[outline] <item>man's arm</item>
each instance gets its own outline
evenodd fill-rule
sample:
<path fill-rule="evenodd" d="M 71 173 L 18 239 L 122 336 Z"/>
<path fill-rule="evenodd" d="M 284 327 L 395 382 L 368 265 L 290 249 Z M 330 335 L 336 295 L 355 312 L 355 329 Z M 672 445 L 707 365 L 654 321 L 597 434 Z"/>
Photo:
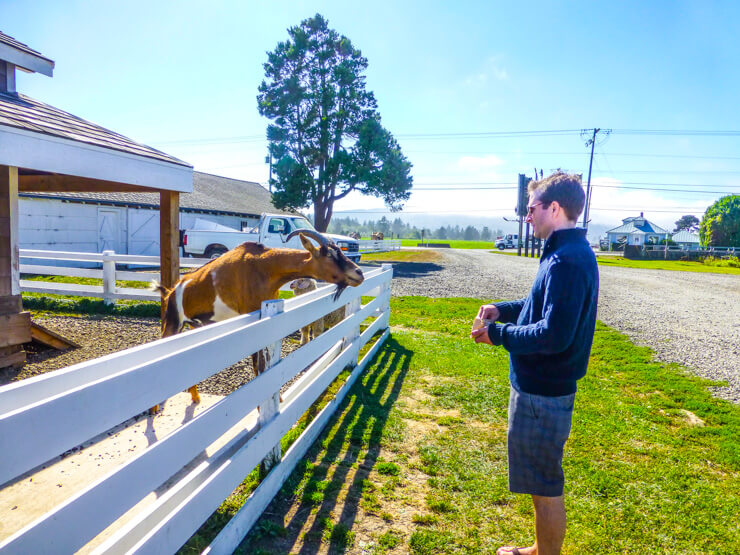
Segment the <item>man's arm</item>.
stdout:
<path fill-rule="evenodd" d="M 546 287 L 543 302 L 542 317 L 539 321 L 523 326 L 517 326 L 510 323 L 491 324 L 488 328 L 488 336 L 493 345 L 502 345 L 512 354 L 528 354 L 539 353 L 546 354 L 563 352 L 572 342 L 576 328 L 577 320 L 581 314 L 588 290 L 583 272 L 578 268 L 565 263 L 558 263 L 552 267 L 546 280 Z"/>

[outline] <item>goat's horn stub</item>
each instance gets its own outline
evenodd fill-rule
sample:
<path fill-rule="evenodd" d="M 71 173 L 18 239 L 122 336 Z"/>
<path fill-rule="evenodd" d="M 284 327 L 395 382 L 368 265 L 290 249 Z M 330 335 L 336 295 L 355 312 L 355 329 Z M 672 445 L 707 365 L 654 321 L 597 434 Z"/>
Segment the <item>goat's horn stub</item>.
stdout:
<path fill-rule="evenodd" d="M 317 241 L 319 245 L 326 246 L 331 242 L 329 240 L 318 232 L 313 230 L 305 229 L 297 230 L 292 232 L 286 237 L 285 242 L 287 242 L 292 238 L 302 233 L 303 234 Z"/>

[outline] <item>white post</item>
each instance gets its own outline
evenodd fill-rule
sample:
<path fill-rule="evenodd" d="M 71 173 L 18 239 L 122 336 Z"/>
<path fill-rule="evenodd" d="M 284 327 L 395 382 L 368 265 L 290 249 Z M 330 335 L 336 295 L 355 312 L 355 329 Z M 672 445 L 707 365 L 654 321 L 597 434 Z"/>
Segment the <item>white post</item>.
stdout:
<path fill-rule="evenodd" d="M 279 389 L 259 406 L 259 416 L 258 418 L 259 428 L 262 429 L 278 414 L 280 402 L 280 391 Z M 268 371 L 273 366 L 281 359 L 282 340 L 279 340 L 274 343 L 269 345 L 262 351 L 265 361 L 264 372 Z M 261 463 L 260 468 L 261 474 L 264 475 L 276 464 L 280 462 L 281 458 L 281 451 L 280 438 L 278 438 L 277 444 L 271 449 Z M 284 300 L 270 300 L 262 302 L 261 307 L 261 319 L 267 318 L 284 312 Z"/>
<path fill-rule="evenodd" d="M 345 306 L 345 318 L 349 317 L 361 309 L 361 298 L 359 295 Z M 344 348 L 347 348 L 360 334 L 360 323 L 350 329 L 344 337 Z M 351 358 L 351 361 L 348 366 L 355 367 L 358 362 L 360 348 L 359 343 L 353 349 L 354 353 Z"/>
<path fill-rule="evenodd" d="M 381 267 L 383 272 L 389 271 L 390 273 L 388 282 L 387 280 L 380 289 L 380 295 L 386 291 L 390 290 L 392 277 L 393 268 L 392 264 L 385 263 L 381 265 Z M 389 326 L 390 308 L 389 303 L 384 307 L 384 311 L 381 317 L 383 320 L 383 330 Z"/>
<path fill-rule="evenodd" d="M 104 303 L 107 305 L 115 304 L 116 280 L 116 270 L 114 258 L 115 252 L 111 250 L 105 250 L 103 253 L 103 285 Z"/>

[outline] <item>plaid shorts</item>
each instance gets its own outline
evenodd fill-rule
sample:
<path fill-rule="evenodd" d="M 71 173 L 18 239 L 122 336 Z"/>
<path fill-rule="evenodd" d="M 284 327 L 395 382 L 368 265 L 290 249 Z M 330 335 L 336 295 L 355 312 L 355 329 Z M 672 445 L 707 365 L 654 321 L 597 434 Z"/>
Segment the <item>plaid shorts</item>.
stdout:
<path fill-rule="evenodd" d="M 555 397 L 540 396 L 517 391 L 511 386 L 508 413 L 508 451 L 509 485 L 510 491 L 547 497 L 556 497 L 563 494 L 564 478 L 562 467 L 563 449 L 570 433 L 575 394 Z"/>

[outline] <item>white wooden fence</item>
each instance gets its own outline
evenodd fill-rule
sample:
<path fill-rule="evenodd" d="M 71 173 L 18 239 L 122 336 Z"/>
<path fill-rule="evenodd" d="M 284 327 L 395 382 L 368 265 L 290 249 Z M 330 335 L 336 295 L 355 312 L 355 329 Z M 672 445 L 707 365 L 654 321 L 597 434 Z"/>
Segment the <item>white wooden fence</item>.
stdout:
<path fill-rule="evenodd" d="M 275 464 L 242 508 L 207 549 L 208 553 L 232 553 L 316 438 L 363 369 L 388 336 L 391 269 L 389 265 L 368 272 L 362 285 L 346 289 L 335 302 L 333 284 L 294 299 L 263 302 L 262 310 L 18 382 L 0 388 L 0 486 L 28 479 L 27 472 L 121 423 L 261 349 L 267 349 L 268 370 L 150 446 L 0 543 L 0 553 L 73 553 L 91 542 L 93 553 L 171 553 L 177 551 L 259 462 L 272 459 Z M 347 366 L 354 368 L 344 385 L 281 458 L 280 439 Z M 345 304 L 346 319 L 282 359 L 279 348 L 282 338 Z M 189 462 L 193 467 L 148 505 L 135 511 L 134 517 L 102 542 L 97 536 L 154 490 L 171 480 Z M 209 457 L 203 454 L 206 448 L 259 407 L 258 421 Z M 385 331 L 358 363 L 359 351 L 376 332 Z M 306 372 L 280 397 L 280 387 L 308 368 Z M 369 317 L 376 319 L 360 334 L 360 324 Z M 362 307 L 361 296 L 376 296 Z"/>
<path fill-rule="evenodd" d="M 113 250 L 100 253 L 89 253 L 20 249 L 20 259 L 45 260 L 59 262 L 71 262 L 77 265 L 81 262 L 101 264 L 103 269 L 20 263 L 20 273 L 29 274 L 97 278 L 103 280 L 103 286 L 24 280 L 20 280 L 21 291 L 102 298 L 108 304 L 112 304 L 118 299 L 126 299 L 160 301 L 160 293 L 148 289 L 117 287 L 116 280 L 149 281 L 153 279 L 160 280 L 160 272 L 144 272 L 118 269 L 116 264 L 160 267 L 160 256 L 130 255 L 116 254 Z M 181 258 L 180 267 L 200 267 L 211 259 L 202 258 Z"/>
<path fill-rule="evenodd" d="M 401 239 L 397 239 L 393 240 L 359 240 L 359 253 L 383 252 L 396 250 L 400 250 L 401 246 Z"/>

